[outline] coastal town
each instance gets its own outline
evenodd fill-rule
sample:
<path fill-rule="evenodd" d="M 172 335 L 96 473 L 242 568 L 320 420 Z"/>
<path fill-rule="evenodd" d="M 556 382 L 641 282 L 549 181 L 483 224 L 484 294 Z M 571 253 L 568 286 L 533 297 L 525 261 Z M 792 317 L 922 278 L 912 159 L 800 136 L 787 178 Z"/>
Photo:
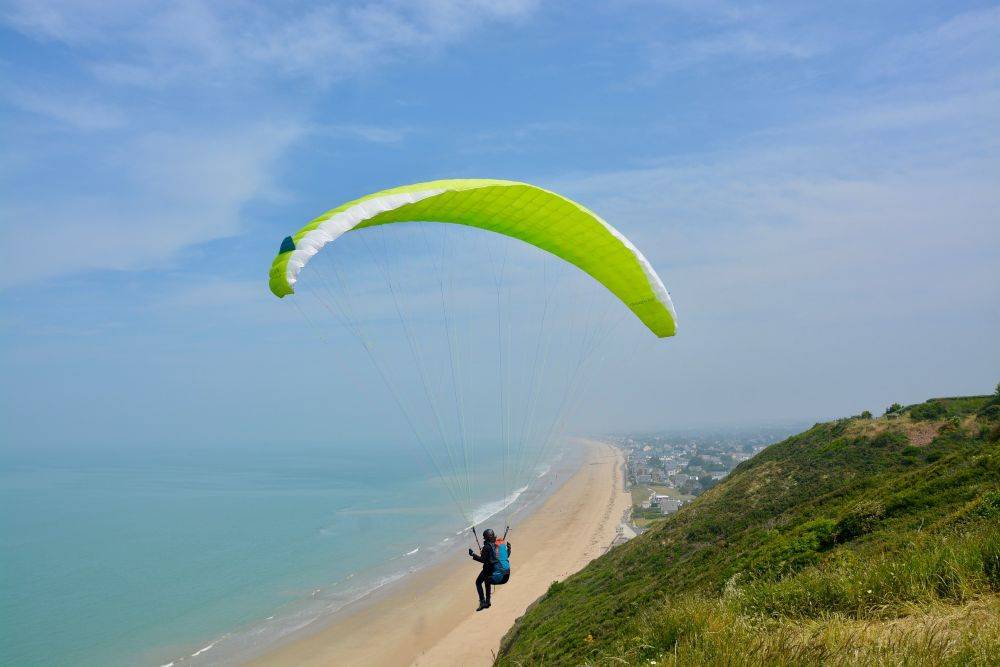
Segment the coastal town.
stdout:
<path fill-rule="evenodd" d="M 625 483 L 632 495 L 633 503 L 630 523 L 636 532 L 641 532 L 652 521 L 676 511 L 724 478 L 740 463 L 751 458 L 767 446 L 801 430 L 801 424 L 762 427 L 660 432 L 637 434 L 617 434 L 607 438 L 625 453 Z"/>

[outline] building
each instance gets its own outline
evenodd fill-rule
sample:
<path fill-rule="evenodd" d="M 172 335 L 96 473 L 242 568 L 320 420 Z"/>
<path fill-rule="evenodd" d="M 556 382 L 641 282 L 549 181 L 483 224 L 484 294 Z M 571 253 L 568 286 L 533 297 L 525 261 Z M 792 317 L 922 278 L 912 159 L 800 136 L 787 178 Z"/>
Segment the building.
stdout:
<path fill-rule="evenodd" d="M 681 500 L 672 498 L 668 496 L 658 494 L 654 496 L 653 502 L 660 508 L 661 514 L 670 514 L 676 512 L 685 503 Z"/>

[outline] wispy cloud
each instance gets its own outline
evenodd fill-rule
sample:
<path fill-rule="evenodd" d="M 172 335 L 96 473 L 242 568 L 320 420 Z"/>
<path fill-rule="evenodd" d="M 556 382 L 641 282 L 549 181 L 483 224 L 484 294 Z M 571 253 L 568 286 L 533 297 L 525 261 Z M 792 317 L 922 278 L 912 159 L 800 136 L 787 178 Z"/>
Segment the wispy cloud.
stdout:
<path fill-rule="evenodd" d="M 335 142 L 348 139 L 389 146 L 399 145 L 413 131 L 408 127 L 366 122 L 310 121 L 311 111 L 328 86 L 404 59 L 433 57 L 492 20 L 516 21 L 534 8 L 528 0 L 458 2 L 446 0 L 352 4 L 320 3 L 296 6 L 210 3 L 197 0 L 140 3 L 13 1 L 0 15 L 0 22 L 36 43 L 59 65 L 37 73 L 32 67 L 47 68 L 43 59 L 19 71 L 4 97 L 17 128 L 5 157 L 7 180 L 3 201 L 5 246 L 18 245 L 43 218 L 49 240 L 30 253 L 12 252 L 5 283 L 14 284 L 90 269 L 140 269 L 167 264 L 188 246 L 238 233 L 251 203 L 267 198 L 279 189 L 281 157 L 309 133 Z"/>
<path fill-rule="evenodd" d="M 3 226 L 3 244 L 9 255 L 5 261 L 10 269 L 3 282 L 9 285 L 90 269 L 131 270 L 165 265 L 184 247 L 237 233 L 248 202 L 273 194 L 276 160 L 303 134 L 296 124 L 243 126 L 225 133 L 176 135 L 155 133 L 142 135 L 104 156 L 120 191 L 113 198 L 101 193 L 74 192 L 49 199 L 7 199 L 3 205 L 3 218 L 14 222 Z M 45 243 L 35 243 L 30 252 L 25 252 L 25 239 L 37 237 L 39 221 L 44 220 Z"/>
<path fill-rule="evenodd" d="M 334 137 L 349 137 L 373 144 L 392 145 L 400 144 L 410 135 L 414 133 L 413 127 L 384 126 L 367 124 L 343 123 L 345 124 L 314 125 L 310 131 L 314 134 L 321 134 Z"/>
<path fill-rule="evenodd" d="M 797 61 L 809 59 L 827 52 L 830 48 L 828 36 L 812 24 L 805 22 L 787 7 L 776 6 L 738 5 L 726 2 L 692 3 L 685 0 L 671 0 L 657 5 L 689 19 L 682 37 L 672 34 L 647 38 L 643 46 L 644 57 L 642 65 L 633 77 L 633 83 L 648 85 L 656 83 L 670 75 L 692 69 L 714 66 L 752 66 L 773 61 Z"/>
<path fill-rule="evenodd" d="M 552 121 L 536 121 L 517 125 L 510 127 L 506 126 L 495 129 L 480 130 L 466 140 L 462 147 L 464 151 L 483 154 L 498 153 L 521 153 L 531 151 L 541 141 L 547 141 L 554 137 L 583 132 L 584 128 L 580 123 L 564 120 L 554 120 Z"/>
<path fill-rule="evenodd" d="M 626 4 L 632 7 L 652 7 L 666 10 L 673 15 L 702 22 L 721 24 L 737 22 L 762 13 L 769 10 L 760 3 L 733 2 L 729 0 L 631 0 Z"/>
<path fill-rule="evenodd" d="M 84 131 L 105 130 L 120 127 L 126 123 L 126 114 L 120 109 L 83 96 L 68 97 L 64 94 L 52 94 L 51 92 L 22 90 L 9 88 L 4 95 L 6 101 L 16 107 L 33 114 L 46 118 L 66 127 Z"/>
<path fill-rule="evenodd" d="M 89 437 L 133 443 L 150 430 L 147 386 L 172 438 L 206 422 L 228 431 L 233 423 L 280 443 L 286 435 L 272 415 L 301 409 L 302 396 L 329 397 L 331 372 L 299 365 L 303 325 L 273 326 L 274 318 L 300 319 L 291 302 L 270 297 L 262 276 L 278 239 L 309 217 L 368 188 L 456 173 L 535 179 L 588 205 L 619 227 L 649 256 L 673 292 L 680 316 L 680 336 L 632 356 L 639 364 L 610 364 L 597 399 L 584 406 L 592 429 L 839 413 L 940 392 L 989 390 L 996 381 L 1000 246 L 1000 83 L 998 10 L 919 2 L 902 13 L 874 2 L 844 8 L 830 3 L 629 0 L 613 3 L 459 2 L 452 0 L 251 3 L 10 0 L 0 8 L 0 30 L 5 41 L 2 179 L 4 302 L 15 364 L 6 374 L 31 390 L 15 392 L 24 414 L 50 415 L 53 398 L 104 393 L 78 420 L 23 420 L 19 437 L 35 443 L 40 423 L 51 424 L 50 438 L 76 442 L 93 413 L 113 416 Z M 474 277 L 461 276 L 457 304 L 463 306 L 492 275 L 474 262 Z M 439 291 L 408 279 L 414 309 L 439 307 Z M 539 282 L 512 248 L 509 274 L 527 293 Z M 396 310 L 384 291 L 364 304 L 375 320 Z M 473 382 L 491 385 L 489 365 L 469 366 Z M 347 411 L 344 422 L 365 429 L 381 427 Z M 137 423 L 118 420 L 124 406 L 136 405 Z M 407 274 L 423 275 L 419 264 L 400 263 Z M 236 395 L 230 412 L 217 402 Z M 342 378 L 344 395 L 360 394 Z M 284 381 L 296 392 L 273 392 Z"/>
<path fill-rule="evenodd" d="M 1000 74 L 1000 6 L 965 11 L 926 29 L 893 38 L 876 54 L 871 57 L 865 70 L 872 77 L 900 76 L 903 72 L 919 79 L 949 77 L 955 77 L 960 80 L 969 74 L 964 69 L 970 63 L 980 69 L 985 62 L 991 64 L 987 69 L 992 72 L 994 79 Z"/>
<path fill-rule="evenodd" d="M 924 114 L 922 104 L 914 108 L 873 106 L 852 116 L 818 119 L 810 131 L 766 135 L 733 151 L 701 156 L 695 165 L 685 158 L 653 167 L 561 179 L 554 187 L 572 194 L 635 233 L 637 244 L 650 250 L 654 263 L 663 267 L 667 284 L 705 311 L 786 316 L 791 306 L 811 322 L 832 324 L 846 317 L 861 323 L 892 313 L 909 318 L 922 317 L 931 302 L 935 310 L 967 307 L 966 300 L 1000 299 L 1000 289 L 989 277 L 1000 257 L 1000 229 L 995 212 L 1000 209 L 1000 156 L 993 150 L 975 150 L 994 143 L 988 125 L 960 123 L 964 115 L 980 113 L 978 97 L 975 102 L 953 101 L 946 114 Z M 873 129 L 903 131 L 916 128 L 946 134 L 941 142 L 894 142 L 892 133 L 878 140 L 869 132 Z"/>
<path fill-rule="evenodd" d="M 748 30 L 739 30 L 720 33 L 677 43 L 658 43 L 650 47 L 649 70 L 646 74 L 646 78 L 661 76 L 670 72 L 683 70 L 706 63 L 722 59 L 760 61 L 772 59 L 805 59 L 820 53 L 823 47 L 813 42 L 782 35 L 769 35 Z"/>
<path fill-rule="evenodd" d="M 758 335 L 785 337 L 767 321 L 794 318 L 811 326 L 836 327 L 848 336 L 899 335 L 901 328 L 927 326 L 926 320 L 978 309 L 976 304 L 1000 302 L 1000 286 L 990 277 L 1000 259 L 1000 189 L 1000 83 L 991 53 L 1000 49 L 1000 23 L 992 10 L 959 15 L 931 28 L 881 44 L 861 66 L 863 78 L 872 62 L 910 67 L 908 59 L 925 49 L 941 50 L 958 70 L 921 69 L 918 74 L 823 98 L 820 112 L 741 139 L 738 144 L 714 151 L 666 159 L 649 167 L 565 178 L 554 184 L 635 232 L 640 247 L 647 248 L 677 295 L 682 315 L 688 298 L 693 307 L 686 319 L 697 327 L 703 313 L 739 313 Z"/>
<path fill-rule="evenodd" d="M 14 2 L 2 18 L 9 26 L 36 39 L 57 41 L 79 49 L 95 76 L 107 83 L 153 86 L 190 83 L 192 79 L 216 79 L 220 76 L 256 79 L 279 75 L 305 78 L 324 85 L 401 59 L 434 55 L 492 20 L 515 20 L 535 9 L 533 0 L 471 1 L 444 0 L 400 1 L 361 4 L 323 3 L 271 8 L 253 4 L 222 5 L 198 1 L 127 3 L 61 3 L 44 1 Z"/>
<path fill-rule="evenodd" d="M 252 33 L 237 40 L 237 50 L 252 61 L 280 69 L 287 75 L 302 76 L 328 82 L 409 56 L 434 54 L 470 33 L 484 22 L 496 19 L 513 19 L 523 15 L 535 5 L 530 1 L 484 2 L 479 0 L 471 2 L 433 1 L 427 2 L 375 4 L 354 6 L 325 5 L 282 21 L 264 31 Z"/>
<path fill-rule="evenodd" d="M 878 406 L 890 396 L 913 400 L 940 392 L 991 386 L 1000 360 L 987 332 L 1000 325 L 1000 285 L 994 277 L 1000 261 L 999 189 L 1000 163 L 997 156 L 948 151 L 875 144 L 862 151 L 836 145 L 852 133 L 838 131 L 823 143 L 756 144 L 739 150 L 651 168 L 562 179 L 549 185 L 575 197 L 620 226 L 648 255 L 674 296 L 680 319 L 680 334 L 629 378 L 629 385 L 643 388 L 625 399 L 610 395 L 608 401 L 628 401 L 623 411 L 646 405 L 653 418 L 705 421 L 752 419 L 761 415 L 829 414 Z M 683 378 L 677 388 L 662 378 Z M 653 401 L 646 386 L 660 386 Z M 724 415 L 707 406 L 727 405 Z"/>

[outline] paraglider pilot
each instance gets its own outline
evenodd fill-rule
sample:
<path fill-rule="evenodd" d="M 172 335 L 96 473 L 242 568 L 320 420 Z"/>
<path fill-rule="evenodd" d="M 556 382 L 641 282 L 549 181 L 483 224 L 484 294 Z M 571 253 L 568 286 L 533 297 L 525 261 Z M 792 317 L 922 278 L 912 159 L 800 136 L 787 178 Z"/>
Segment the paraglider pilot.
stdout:
<path fill-rule="evenodd" d="M 497 539 L 493 529 L 484 529 L 483 534 L 483 544 L 478 556 L 471 547 L 468 554 L 476 561 L 482 563 L 482 569 L 475 582 L 476 588 L 479 598 L 479 606 L 475 611 L 480 611 L 491 607 L 491 586 L 506 584 L 510 577 L 509 557 L 511 550 L 511 545 L 503 539 Z"/>

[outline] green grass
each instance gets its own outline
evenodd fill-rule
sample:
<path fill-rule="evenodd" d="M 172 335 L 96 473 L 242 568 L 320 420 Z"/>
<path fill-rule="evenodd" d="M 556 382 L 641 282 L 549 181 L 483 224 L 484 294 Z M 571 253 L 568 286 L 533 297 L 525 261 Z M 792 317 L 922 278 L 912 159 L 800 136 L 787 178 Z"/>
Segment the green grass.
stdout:
<path fill-rule="evenodd" d="M 530 608 L 502 641 L 499 665 L 569 664 L 873 664 L 984 664 L 1000 647 L 1000 445 L 989 437 L 997 428 L 989 408 L 995 397 L 932 399 L 941 418 L 926 419 L 911 405 L 890 419 L 846 419 L 818 425 L 765 450 L 679 512 L 653 524 L 647 533 L 611 551 L 553 588 Z"/>
<path fill-rule="evenodd" d="M 650 488 L 646 485 L 642 484 L 636 484 L 631 489 L 632 503 L 634 507 L 638 507 L 649 499 L 651 492 Z"/>

